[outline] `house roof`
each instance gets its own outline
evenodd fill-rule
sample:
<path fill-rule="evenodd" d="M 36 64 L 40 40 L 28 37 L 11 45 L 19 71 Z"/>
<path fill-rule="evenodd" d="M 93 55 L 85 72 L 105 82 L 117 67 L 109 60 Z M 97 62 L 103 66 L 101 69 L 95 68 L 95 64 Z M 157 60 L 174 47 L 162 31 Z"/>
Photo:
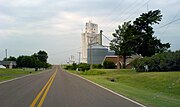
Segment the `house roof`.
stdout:
<path fill-rule="evenodd" d="M 121 57 L 120 55 L 119 60 L 117 55 L 111 55 L 113 56 L 109 55 L 111 56 L 106 56 L 103 61 L 104 62 L 106 60 L 113 62 L 116 64 L 118 63 L 118 61 L 118 59 L 120 63 L 124 62 L 123 61 L 122 55 Z M 143 56 L 137 55 L 133 55 L 131 56 L 127 56 L 126 63 L 126 65 L 130 63 L 137 58 L 141 58 Z"/>
<path fill-rule="evenodd" d="M 0 65 L 17 65 L 16 62 L 17 61 L 0 61 Z"/>

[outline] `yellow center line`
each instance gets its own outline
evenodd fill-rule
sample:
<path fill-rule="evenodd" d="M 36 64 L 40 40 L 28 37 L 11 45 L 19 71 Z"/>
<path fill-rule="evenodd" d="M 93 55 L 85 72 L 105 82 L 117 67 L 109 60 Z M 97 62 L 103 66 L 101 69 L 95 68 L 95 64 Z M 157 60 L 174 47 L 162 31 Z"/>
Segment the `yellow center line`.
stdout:
<path fill-rule="evenodd" d="M 32 104 L 30 105 L 30 107 L 35 107 L 36 104 L 37 102 L 41 96 L 43 94 L 43 97 L 41 98 L 40 103 L 38 104 L 38 107 L 41 107 L 45 99 L 46 96 L 48 92 L 51 85 L 54 79 L 58 70 L 57 70 L 57 68 L 56 68 L 56 72 L 54 73 L 53 74 L 45 85 L 33 101 Z M 43 94 L 43 92 L 45 93 Z M 45 91 L 45 92 L 44 91 Z"/>
<path fill-rule="evenodd" d="M 49 90 L 51 85 L 52 85 L 54 79 L 57 71 L 56 71 L 54 76 L 53 76 L 52 80 L 49 84 L 42 97 L 37 107 L 41 107 L 44 101 Z"/>
<path fill-rule="evenodd" d="M 49 83 L 52 79 L 53 75 L 51 77 L 42 89 L 33 101 L 31 105 L 30 106 L 30 107 L 34 107 L 40 97 L 46 88 Z"/>

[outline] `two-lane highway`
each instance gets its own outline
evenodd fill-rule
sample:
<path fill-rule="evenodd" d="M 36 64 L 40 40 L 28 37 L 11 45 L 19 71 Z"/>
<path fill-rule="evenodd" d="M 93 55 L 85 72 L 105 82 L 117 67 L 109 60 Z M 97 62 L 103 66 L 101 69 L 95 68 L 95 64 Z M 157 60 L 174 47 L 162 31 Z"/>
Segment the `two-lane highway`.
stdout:
<path fill-rule="evenodd" d="M 41 107 L 41 106 L 46 107 L 138 107 L 142 106 L 135 103 L 116 95 L 93 84 L 85 80 L 73 75 L 63 71 L 60 67 L 61 66 L 55 66 L 52 70 L 40 74 L 28 76 L 23 78 L 1 84 L 0 85 L 0 107 L 36 107 L 36 106 Z"/>

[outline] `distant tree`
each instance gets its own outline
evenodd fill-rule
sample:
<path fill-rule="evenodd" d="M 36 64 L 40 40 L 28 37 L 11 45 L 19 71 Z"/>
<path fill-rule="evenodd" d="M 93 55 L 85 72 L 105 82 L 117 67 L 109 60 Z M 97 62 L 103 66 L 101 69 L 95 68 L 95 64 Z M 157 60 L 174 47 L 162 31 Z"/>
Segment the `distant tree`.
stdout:
<path fill-rule="evenodd" d="M 44 51 L 39 51 L 39 52 L 34 54 L 30 56 L 19 56 L 16 61 L 17 63 L 17 67 L 23 68 L 21 67 L 35 68 L 36 72 L 39 68 L 47 68 L 51 66 L 51 65 L 47 63 L 47 59 L 48 57 L 46 52 Z"/>
<path fill-rule="evenodd" d="M 21 61 L 22 67 L 23 67 L 33 68 L 33 64 L 32 66 L 33 63 L 33 60 L 31 56 L 24 56 Z"/>
<path fill-rule="evenodd" d="M 16 64 L 17 62 L 17 67 L 21 67 L 20 68 L 22 67 L 22 63 L 21 62 L 24 56 L 19 56 L 18 58 L 17 56 Z"/>
<path fill-rule="evenodd" d="M 44 51 L 41 51 L 41 50 L 36 54 L 38 58 L 41 62 L 47 63 L 48 54 Z"/>
<path fill-rule="evenodd" d="M 16 61 L 16 58 L 12 56 L 8 57 L 10 58 L 4 58 L 3 61 Z"/>
<path fill-rule="evenodd" d="M 135 38 L 134 36 L 134 41 L 135 45 L 133 45 L 133 48 L 134 52 L 135 52 L 142 55 L 143 56 L 151 56 L 155 54 L 156 53 L 163 52 L 170 48 L 170 44 L 168 43 L 164 43 L 166 44 L 161 43 L 160 39 L 157 39 L 157 37 L 153 36 L 154 32 L 152 26 L 152 25 L 157 24 L 161 21 L 162 17 L 160 10 L 156 10 L 154 11 L 150 11 L 147 13 L 145 13 L 141 14 L 139 18 L 135 18 L 137 19 L 133 22 L 134 30 L 135 28 L 136 32 L 134 32 Z"/>
<path fill-rule="evenodd" d="M 133 52 L 133 47 L 132 49 L 133 43 L 132 41 L 133 37 L 133 33 L 132 35 L 133 28 L 131 24 L 130 25 L 130 21 L 128 22 L 124 22 L 124 23 L 121 27 L 119 24 L 118 29 L 115 30 L 115 33 L 112 34 L 114 38 L 113 39 L 110 44 L 110 49 L 115 51 L 115 54 L 120 56 L 121 54 L 123 57 L 123 68 L 127 67 L 126 66 L 126 60 L 127 56 L 131 55 Z"/>

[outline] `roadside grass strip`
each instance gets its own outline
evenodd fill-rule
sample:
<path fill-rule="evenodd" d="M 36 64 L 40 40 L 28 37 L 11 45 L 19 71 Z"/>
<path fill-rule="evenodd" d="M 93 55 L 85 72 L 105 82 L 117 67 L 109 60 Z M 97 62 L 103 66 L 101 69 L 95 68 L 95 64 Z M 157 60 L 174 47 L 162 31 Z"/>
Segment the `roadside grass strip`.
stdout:
<path fill-rule="evenodd" d="M 139 73 L 129 69 L 114 70 L 108 69 L 92 69 L 94 70 L 85 71 L 85 72 L 66 70 L 70 73 L 73 73 L 84 78 L 85 78 L 98 84 L 109 89 L 129 98 L 139 102 L 145 105 L 145 106 L 160 107 L 180 107 L 180 73 L 179 71 L 173 72 L 149 72 Z"/>
<path fill-rule="evenodd" d="M 146 107 L 146 106 L 138 102 L 136 102 L 136 101 L 129 98 L 118 93 L 117 93 L 114 91 L 107 88 L 92 81 L 86 78 L 74 73 L 70 72 L 67 73 L 69 73 L 84 80 L 89 82 L 105 90 L 118 96 L 127 100 L 140 106 L 141 107 Z"/>
<path fill-rule="evenodd" d="M 42 105 L 50 88 L 53 82 L 55 77 L 58 70 L 58 68 L 56 68 L 56 70 L 45 85 L 44 86 L 42 89 L 35 98 L 31 104 L 30 107 L 35 107 L 37 104 L 37 107 L 42 107 Z"/>

